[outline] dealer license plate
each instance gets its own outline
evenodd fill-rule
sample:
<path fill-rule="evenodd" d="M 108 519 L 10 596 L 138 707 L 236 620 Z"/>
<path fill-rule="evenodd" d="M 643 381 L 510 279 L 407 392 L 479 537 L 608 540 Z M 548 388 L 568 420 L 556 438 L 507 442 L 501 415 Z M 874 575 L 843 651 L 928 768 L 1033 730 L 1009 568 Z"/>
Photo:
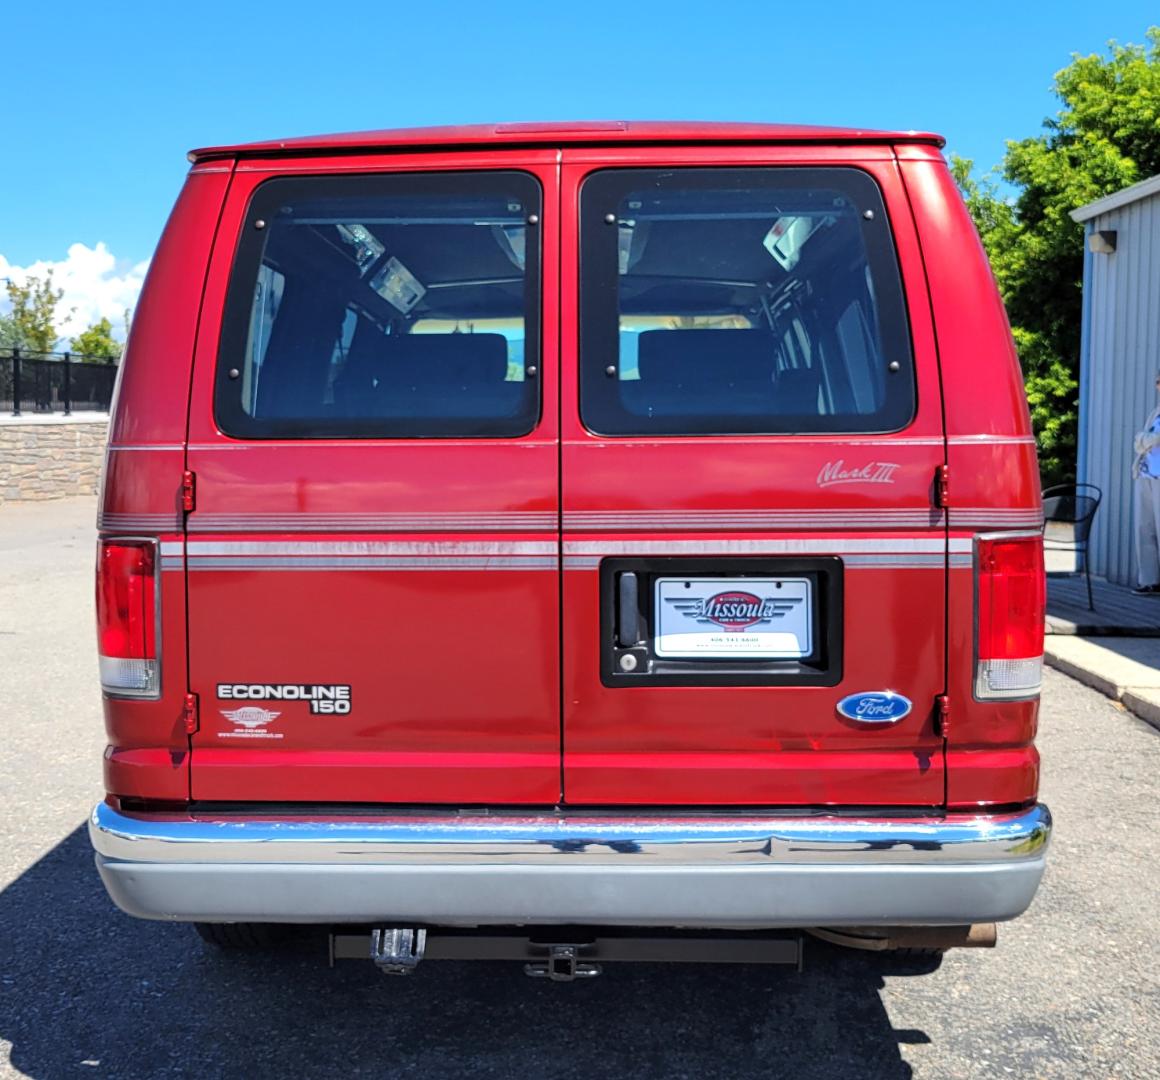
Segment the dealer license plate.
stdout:
<path fill-rule="evenodd" d="M 812 581 L 805 578 L 760 577 L 728 578 L 691 577 L 687 578 L 663 577 L 655 581 L 655 653 L 658 657 L 703 658 L 794 659 L 810 655 L 813 651 Z"/>

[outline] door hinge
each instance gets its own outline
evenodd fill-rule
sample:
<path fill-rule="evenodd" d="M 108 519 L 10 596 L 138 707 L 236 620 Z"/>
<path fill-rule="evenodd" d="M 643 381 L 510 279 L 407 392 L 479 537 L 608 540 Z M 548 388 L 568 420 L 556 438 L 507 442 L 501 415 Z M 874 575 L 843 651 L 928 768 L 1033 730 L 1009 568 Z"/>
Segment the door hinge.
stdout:
<path fill-rule="evenodd" d="M 190 470 L 184 470 L 182 477 L 181 493 L 182 495 L 182 507 L 185 512 L 190 512 L 194 510 L 195 506 L 195 473 Z"/>
<path fill-rule="evenodd" d="M 950 704 L 949 695 L 944 694 L 936 696 L 936 733 L 946 738 L 949 730 L 949 722 Z"/>
<path fill-rule="evenodd" d="M 183 722 L 186 733 L 191 735 L 197 732 L 199 728 L 198 694 L 192 692 L 185 694 L 183 712 Z"/>
<path fill-rule="evenodd" d="M 938 508 L 949 508 L 949 465 L 944 463 L 936 467 L 935 484 L 935 503 Z"/>

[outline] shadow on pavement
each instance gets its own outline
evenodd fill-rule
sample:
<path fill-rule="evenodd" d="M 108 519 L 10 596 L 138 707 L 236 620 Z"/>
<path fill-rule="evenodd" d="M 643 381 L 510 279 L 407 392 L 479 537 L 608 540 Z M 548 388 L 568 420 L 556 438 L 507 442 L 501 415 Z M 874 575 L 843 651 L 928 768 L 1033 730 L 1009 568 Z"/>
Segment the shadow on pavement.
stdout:
<path fill-rule="evenodd" d="M 11 1066 L 30 1077 L 361 1075 L 572 1077 L 868 1077 L 891 1080 L 912 1075 L 900 1056 L 899 1043 L 928 1043 L 922 1031 L 893 1031 L 880 998 L 882 971 L 876 958 L 807 942 L 806 973 L 759 967 L 620 965 L 590 983 L 552 984 L 524 978 L 519 965 L 429 962 L 410 978 L 387 978 L 357 961 L 328 969 L 324 936 L 312 932 L 288 947 L 261 955 L 223 954 L 201 944 L 191 927 L 134 921 L 114 910 L 99 882 L 82 826 L 0 894 L 0 1037 L 12 1043 Z"/>

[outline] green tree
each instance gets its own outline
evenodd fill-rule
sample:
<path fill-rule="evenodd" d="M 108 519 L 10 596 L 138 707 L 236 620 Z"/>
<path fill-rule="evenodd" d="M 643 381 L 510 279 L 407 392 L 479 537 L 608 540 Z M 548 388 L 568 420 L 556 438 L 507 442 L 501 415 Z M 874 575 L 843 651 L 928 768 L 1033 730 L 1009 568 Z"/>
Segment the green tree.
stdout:
<path fill-rule="evenodd" d="M 102 317 L 99 321 L 91 325 L 84 331 L 70 340 L 70 347 L 73 352 L 90 357 L 98 357 L 110 362 L 121 357 L 122 347 L 112 336 L 112 324 L 108 318 Z"/>
<path fill-rule="evenodd" d="M 9 279 L 5 285 L 12 310 L 8 317 L 11 321 L 15 339 L 13 344 L 31 352 L 51 352 L 58 338 L 56 326 L 58 318 L 57 310 L 63 295 L 63 290 L 53 288 L 53 275 L 50 269 L 43 278 L 30 274 L 22 284 Z"/>
<path fill-rule="evenodd" d="M 1083 263 L 1083 228 L 1068 216 L 1073 209 L 1160 172 L 1160 26 L 1147 30 L 1148 46 L 1109 44 L 1107 54 L 1073 55 L 1072 62 L 1054 76 L 1054 93 L 1063 105 L 1054 118 L 1045 120 L 1043 135 L 1008 143 L 998 174 L 1016 190 L 1013 198 L 1006 199 L 992 176 L 974 179 L 971 161 L 952 157 L 952 168 L 988 254 L 1009 314 L 1022 365 L 1046 483 L 1074 478 Z"/>
<path fill-rule="evenodd" d="M 6 352 L 20 345 L 19 330 L 14 319 L 11 315 L 1 315 L 0 320 L 0 351 Z"/>

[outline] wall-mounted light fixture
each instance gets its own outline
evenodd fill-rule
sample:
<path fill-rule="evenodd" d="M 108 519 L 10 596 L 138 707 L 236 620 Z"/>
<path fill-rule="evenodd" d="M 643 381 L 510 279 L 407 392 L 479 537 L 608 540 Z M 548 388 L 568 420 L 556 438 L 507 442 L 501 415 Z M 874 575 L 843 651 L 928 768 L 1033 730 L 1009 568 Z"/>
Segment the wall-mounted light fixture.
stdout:
<path fill-rule="evenodd" d="M 1088 248 L 1092 253 L 1103 254 L 1110 254 L 1116 252 L 1117 242 L 1117 230 L 1103 230 L 1090 233 L 1088 239 Z"/>

